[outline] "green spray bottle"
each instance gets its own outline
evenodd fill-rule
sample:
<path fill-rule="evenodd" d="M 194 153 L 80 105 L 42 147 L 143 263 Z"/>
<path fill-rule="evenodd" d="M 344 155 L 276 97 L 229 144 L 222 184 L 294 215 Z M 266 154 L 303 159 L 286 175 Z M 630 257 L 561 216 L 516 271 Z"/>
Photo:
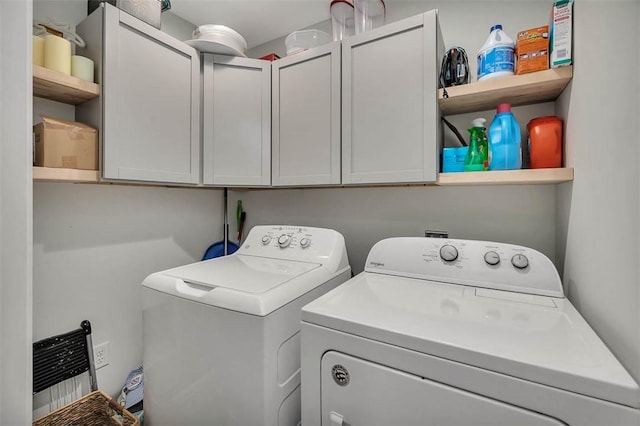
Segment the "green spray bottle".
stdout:
<path fill-rule="evenodd" d="M 482 154 L 479 149 L 478 135 L 474 128 L 470 128 L 472 129 L 468 129 L 471 133 L 470 142 L 465 160 L 464 170 L 465 172 L 482 171 L 484 170 Z"/>
<path fill-rule="evenodd" d="M 482 170 L 489 171 L 489 152 L 488 141 L 487 130 L 484 124 L 487 120 L 483 118 L 477 118 L 472 121 L 473 127 L 479 128 L 478 132 L 480 133 L 479 142 L 479 149 L 483 156 L 483 163 L 484 169 Z"/>
<path fill-rule="evenodd" d="M 472 127 L 467 130 L 470 132 L 470 142 L 467 154 L 465 160 L 465 171 L 481 171 L 488 170 L 488 142 L 484 125 L 487 119 L 481 118 L 477 118 L 472 121 Z"/>

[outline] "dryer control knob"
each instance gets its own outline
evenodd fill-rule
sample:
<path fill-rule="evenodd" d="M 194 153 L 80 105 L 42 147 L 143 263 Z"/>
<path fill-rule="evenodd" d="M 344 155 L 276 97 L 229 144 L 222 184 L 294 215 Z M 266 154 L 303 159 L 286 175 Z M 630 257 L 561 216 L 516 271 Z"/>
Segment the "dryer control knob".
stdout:
<path fill-rule="evenodd" d="M 513 266 L 519 269 L 525 269 L 529 264 L 528 258 L 525 255 L 521 254 L 517 254 L 512 257 L 511 262 Z"/>
<path fill-rule="evenodd" d="M 455 246 L 448 244 L 444 244 L 440 249 L 440 255 L 443 260 L 449 262 L 455 261 L 458 257 L 458 251 Z"/>
<path fill-rule="evenodd" d="M 282 234 L 278 239 L 278 244 L 280 248 L 285 248 L 289 245 L 291 241 L 291 237 L 290 236 L 286 234 Z"/>
<path fill-rule="evenodd" d="M 485 253 L 484 258 L 485 262 L 489 265 L 490 265 L 494 266 L 500 263 L 500 257 L 498 253 L 494 251 L 489 251 Z"/>
<path fill-rule="evenodd" d="M 271 236 L 267 235 L 264 235 L 261 240 L 261 241 L 263 245 L 267 245 L 271 240 L 272 239 Z"/>
<path fill-rule="evenodd" d="M 309 238 L 303 237 L 300 241 L 300 245 L 303 249 L 308 247 L 310 245 L 311 241 Z"/>

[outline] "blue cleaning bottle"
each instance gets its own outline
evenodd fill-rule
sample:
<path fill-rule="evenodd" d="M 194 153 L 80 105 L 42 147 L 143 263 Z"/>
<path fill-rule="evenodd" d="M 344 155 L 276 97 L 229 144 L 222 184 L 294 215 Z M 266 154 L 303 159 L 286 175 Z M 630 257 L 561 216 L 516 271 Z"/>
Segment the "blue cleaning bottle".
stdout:
<path fill-rule="evenodd" d="M 511 111 L 511 104 L 500 104 L 497 109 L 497 113 L 494 118 L 489 128 L 489 170 L 512 170 L 521 169 L 522 165 L 521 144 L 521 136 L 519 124 Z"/>

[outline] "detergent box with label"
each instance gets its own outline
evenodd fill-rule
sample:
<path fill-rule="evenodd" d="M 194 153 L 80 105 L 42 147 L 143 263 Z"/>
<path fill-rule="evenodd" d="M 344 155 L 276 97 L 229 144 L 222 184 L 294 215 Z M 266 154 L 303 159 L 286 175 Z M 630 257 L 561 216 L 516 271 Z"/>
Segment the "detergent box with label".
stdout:
<path fill-rule="evenodd" d="M 573 0 L 556 0 L 553 5 L 549 24 L 550 36 L 550 57 L 549 64 L 550 68 L 555 68 L 572 64 L 572 27 Z"/>
<path fill-rule="evenodd" d="M 549 27 L 547 25 L 518 32 L 516 43 L 516 74 L 519 75 L 532 72 L 549 69 Z"/>

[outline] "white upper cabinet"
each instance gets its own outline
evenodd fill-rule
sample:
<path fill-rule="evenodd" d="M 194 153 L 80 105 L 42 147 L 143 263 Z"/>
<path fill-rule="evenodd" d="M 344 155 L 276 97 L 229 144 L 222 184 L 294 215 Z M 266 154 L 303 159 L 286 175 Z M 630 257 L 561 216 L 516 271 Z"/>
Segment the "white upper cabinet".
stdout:
<path fill-rule="evenodd" d="M 100 98 L 77 106 L 76 113 L 78 120 L 98 127 L 101 144 L 102 179 L 185 184 L 198 184 L 200 179 L 200 65 L 198 52 L 193 48 L 120 10 L 106 3 L 78 25 L 77 30 L 87 43 L 87 49 L 78 49 L 79 54 L 90 57 L 96 64 L 97 78 L 102 90 Z"/>
<path fill-rule="evenodd" d="M 207 54 L 203 54 L 203 184 L 230 186 L 267 186 L 271 183 L 271 63 L 263 60 Z"/>
<path fill-rule="evenodd" d="M 437 97 L 439 65 L 444 49 L 436 11 L 432 11 L 380 27 L 344 40 L 342 46 L 342 184 L 433 182 L 437 180 L 441 125 Z"/>
<path fill-rule="evenodd" d="M 273 132 L 272 181 L 274 186 L 285 185 L 295 186 L 340 184 L 340 79 L 341 71 L 340 42 L 335 42 L 330 44 L 284 58 L 273 62 L 272 91 L 273 96 L 272 107 Z"/>

